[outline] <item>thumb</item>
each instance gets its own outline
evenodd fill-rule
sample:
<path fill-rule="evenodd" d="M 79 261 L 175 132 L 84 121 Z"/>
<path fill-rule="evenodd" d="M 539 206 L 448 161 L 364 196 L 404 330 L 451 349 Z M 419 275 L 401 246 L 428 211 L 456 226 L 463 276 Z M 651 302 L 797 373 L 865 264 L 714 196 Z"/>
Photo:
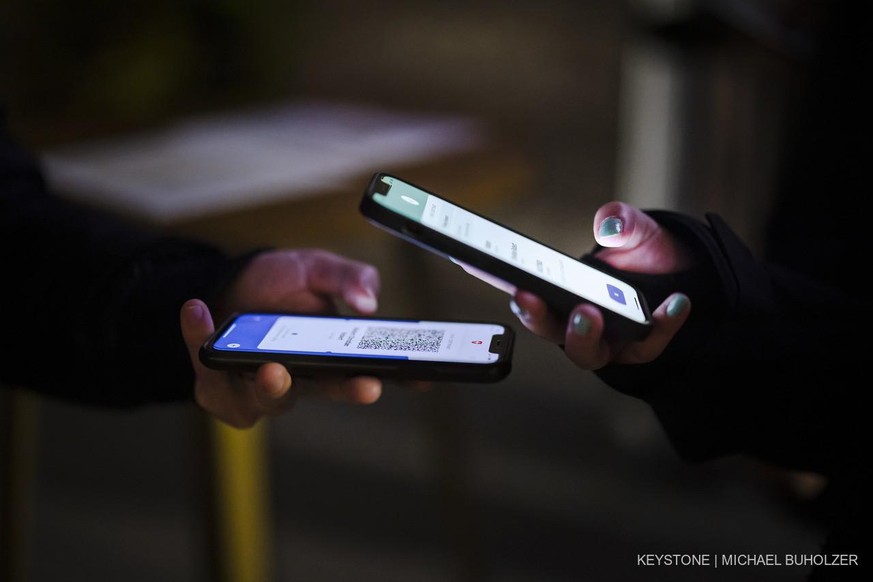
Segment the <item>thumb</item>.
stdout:
<path fill-rule="evenodd" d="M 214 331 L 214 324 L 209 310 L 205 303 L 198 299 L 190 299 L 184 303 L 180 311 L 180 322 L 183 338 L 193 365 L 198 375 L 208 370 L 200 361 L 199 352 L 201 346 Z"/>
<path fill-rule="evenodd" d="M 623 202 L 614 201 L 601 206 L 595 214 L 594 225 L 594 234 L 597 242 L 602 248 L 597 253 L 598 257 L 616 268 L 630 271 L 653 274 L 674 272 L 690 266 L 692 260 L 689 251 L 679 243 L 650 216 L 638 208 Z"/>
<path fill-rule="evenodd" d="M 604 247 L 616 248 L 620 247 L 624 250 L 631 250 L 641 245 L 659 232 L 659 226 L 651 217 L 632 205 L 618 201 L 612 201 L 601 206 L 594 215 L 594 236 L 597 243 Z"/>

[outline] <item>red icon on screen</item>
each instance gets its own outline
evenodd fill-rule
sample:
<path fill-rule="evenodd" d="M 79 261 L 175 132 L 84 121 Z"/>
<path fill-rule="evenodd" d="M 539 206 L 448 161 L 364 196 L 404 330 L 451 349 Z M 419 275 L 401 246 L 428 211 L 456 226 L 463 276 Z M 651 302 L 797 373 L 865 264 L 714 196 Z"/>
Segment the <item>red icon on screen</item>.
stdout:
<path fill-rule="evenodd" d="M 472 343 L 475 344 L 481 344 L 483 343 L 482 340 L 473 340 Z"/>

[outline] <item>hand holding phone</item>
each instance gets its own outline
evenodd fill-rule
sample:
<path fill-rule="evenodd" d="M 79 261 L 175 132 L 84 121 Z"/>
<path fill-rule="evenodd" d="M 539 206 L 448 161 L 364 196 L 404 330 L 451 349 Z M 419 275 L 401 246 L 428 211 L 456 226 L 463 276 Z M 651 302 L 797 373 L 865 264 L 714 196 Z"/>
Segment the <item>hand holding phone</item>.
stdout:
<path fill-rule="evenodd" d="M 199 407 L 216 419 L 237 428 L 249 428 L 266 416 L 273 416 L 290 411 L 306 384 L 314 391 L 329 394 L 332 399 L 354 404 L 370 404 L 379 399 L 382 391 L 382 381 L 372 377 L 326 377 L 314 379 L 310 382 L 293 380 L 294 390 L 290 374 L 282 365 L 272 362 L 259 366 L 250 373 L 241 374 L 211 369 L 201 362 L 199 353 L 205 341 L 216 331 L 209 308 L 203 301 L 193 298 L 185 302 L 180 310 L 180 325 L 182 334 L 194 371 L 194 399 Z"/>
<path fill-rule="evenodd" d="M 688 319 L 691 311 L 691 298 L 685 293 L 692 289 L 709 292 L 706 278 L 693 270 L 697 260 L 691 249 L 675 233 L 687 229 L 692 232 L 703 226 L 692 218 L 668 211 L 644 211 L 620 201 L 611 201 L 601 206 L 594 215 L 594 237 L 602 248 L 597 254 L 598 259 L 611 266 L 640 274 L 649 279 L 653 295 L 658 303 L 652 313 L 653 329 L 644 340 L 632 343 L 603 341 L 604 320 L 600 311 L 590 304 L 581 304 L 574 309 L 569 319 L 558 320 L 542 300 L 531 293 L 519 292 L 514 295 L 515 306 L 525 327 L 546 340 L 562 345 L 565 353 L 579 368 L 594 371 L 609 364 L 641 364 L 652 362 L 662 354 Z M 686 276 L 677 278 L 673 275 L 685 272 Z M 671 290 L 670 286 L 677 284 L 679 288 Z"/>
<path fill-rule="evenodd" d="M 514 334 L 510 327 L 494 322 L 409 320 L 392 318 L 330 316 L 282 313 L 240 313 L 229 318 L 201 347 L 199 357 L 204 364 L 215 369 L 254 369 L 266 362 L 280 362 L 292 375 L 369 376 L 415 380 L 472 382 L 496 382 L 510 373 Z"/>
<path fill-rule="evenodd" d="M 451 260 L 480 277 L 491 275 L 498 286 L 511 293 L 516 288 L 532 292 L 542 298 L 553 310 L 565 316 L 576 306 L 584 302 L 595 304 L 602 312 L 606 325 L 605 336 L 639 341 L 647 336 L 652 326 L 652 317 L 644 296 L 631 284 L 430 192 L 390 174 L 376 173 L 369 182 L 360 205 L 361 213 L 379 227 Z"/>

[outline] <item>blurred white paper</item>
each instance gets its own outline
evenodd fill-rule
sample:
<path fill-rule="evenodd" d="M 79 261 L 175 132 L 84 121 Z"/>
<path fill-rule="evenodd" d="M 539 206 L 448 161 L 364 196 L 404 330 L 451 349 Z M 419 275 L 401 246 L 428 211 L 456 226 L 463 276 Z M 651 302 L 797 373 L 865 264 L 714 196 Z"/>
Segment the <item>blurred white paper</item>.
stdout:
<path fill-rule="evenodd" d="M 348 104 L 305 102 L 267 110 L 189 120 L 152 133 L 78 144 L 44 152 L 42 157 L 50 185 L 67 197 L 157 222 L 169 222 L 268 202 L 304 197 L 350 185 L 349 180 L 406 164 L 477 149 L 484 143 L 484 133 L 478 122 L 469 118 L 402 112 Z"/>

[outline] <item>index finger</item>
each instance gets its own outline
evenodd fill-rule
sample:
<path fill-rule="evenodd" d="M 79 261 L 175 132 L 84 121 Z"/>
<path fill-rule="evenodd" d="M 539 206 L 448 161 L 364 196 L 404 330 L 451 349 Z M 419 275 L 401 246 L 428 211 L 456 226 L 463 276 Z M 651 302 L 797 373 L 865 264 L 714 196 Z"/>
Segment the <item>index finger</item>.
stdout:
<path fill-rule="evenodd" d="M 371 265 L 343 257 L 327 251 L 318 250 L 303 254 L 302 259 L 306 274 L 307 286 L 311 292 L 340 297 L 347 303 L 361 313 L 371 313 L 376 311 L 377 305 L 376 297 L 380 288 L 379 272 Z"/>

